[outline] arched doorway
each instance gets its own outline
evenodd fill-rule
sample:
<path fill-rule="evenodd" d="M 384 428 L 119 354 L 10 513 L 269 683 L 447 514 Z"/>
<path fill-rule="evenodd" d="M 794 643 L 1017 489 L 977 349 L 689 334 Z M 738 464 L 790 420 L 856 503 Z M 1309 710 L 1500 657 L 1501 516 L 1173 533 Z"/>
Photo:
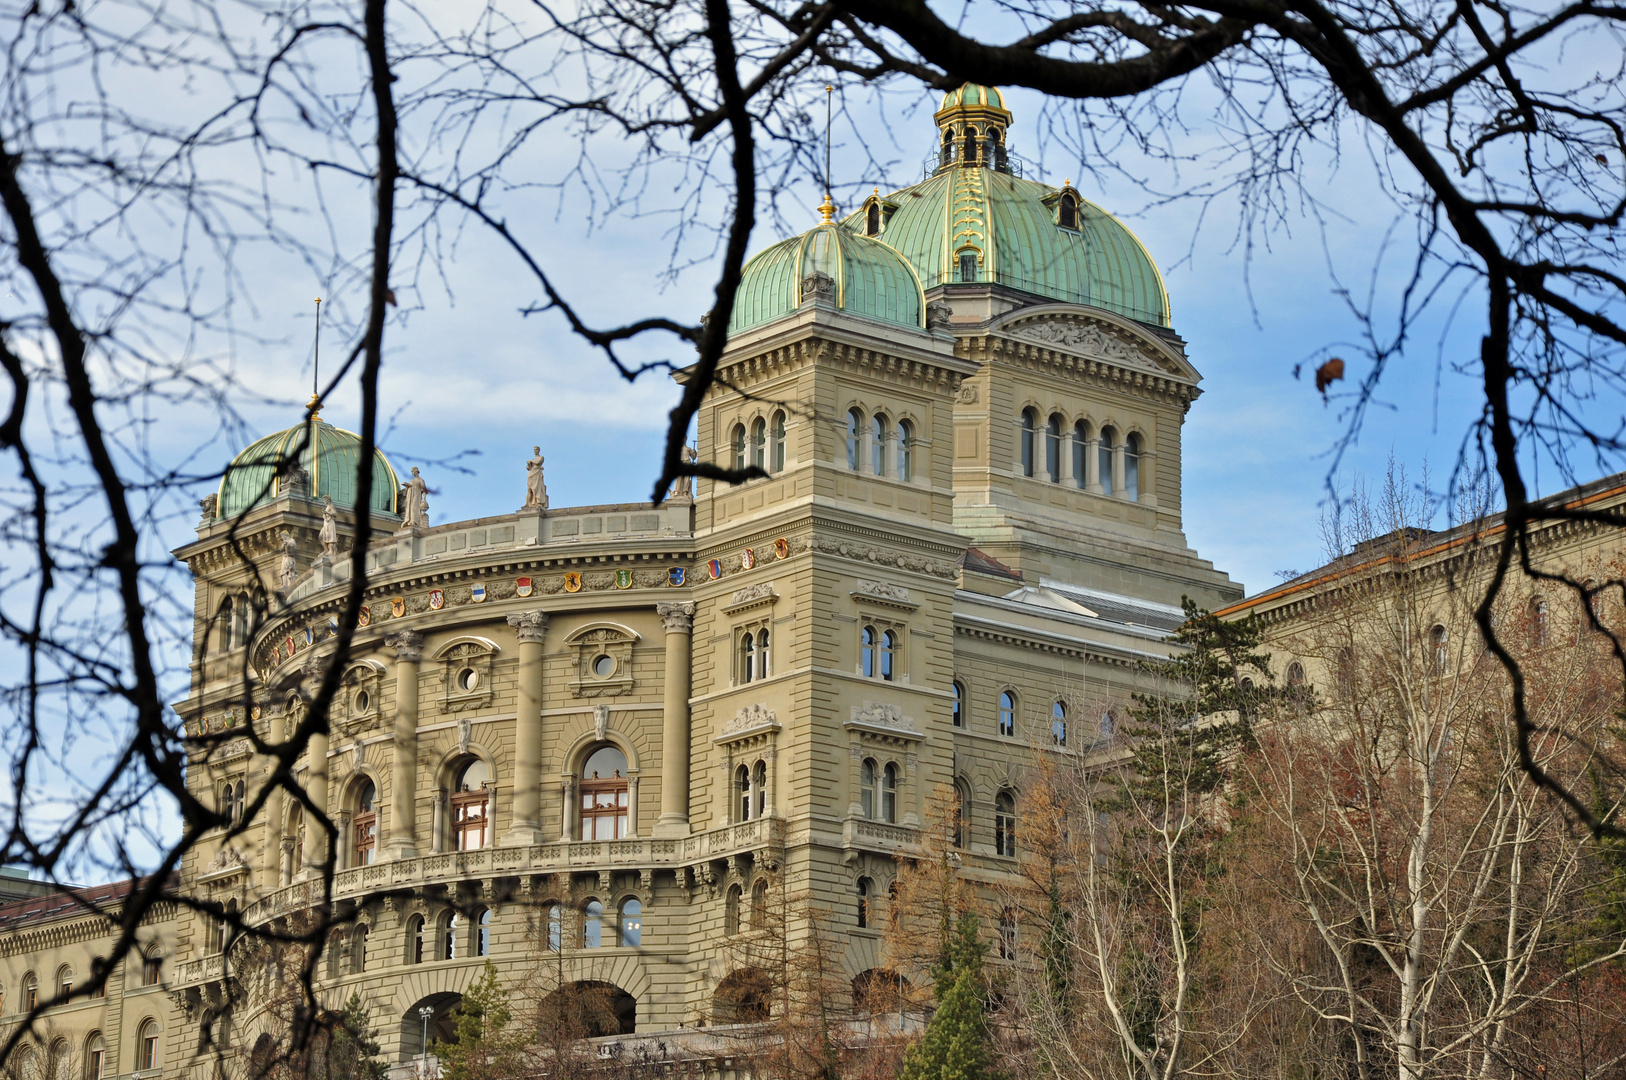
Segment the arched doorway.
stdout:
<path fill-rule="evenodd" d="M 572 1041 L 576 1039 L 632 1034 L 636 1026 L 636 1000 L 620 987 L 602 981 L 580 981 L 567 984 L 545 996 L 540 1006 L 538 1019 L 541 1038 L 544 1046 L 555 1040 Z"/>
<path fill-rule="evenodd" d="M 452 1013 L 461 1002 L 461 994 L 446 992 L 427 996 L 419 1000 L 406 1010 L 401 1019 L 400 1061 L 407 1062 L 423 1056 L 425 1052 L 424 1038 L 426 1030 L 430 1052 L 437 1041 L 450 1041 L 456 1039 L 456 1027 Z"/>
<path fill-rule="evenodd" d="M 772 981 L 767 972 L 756 968 L 746 968 L 734 971 L 720 982 L 714 994 L 714 1020 L 718 1024 L 757 1023 L 769 1020 L 772 994 Z"/>

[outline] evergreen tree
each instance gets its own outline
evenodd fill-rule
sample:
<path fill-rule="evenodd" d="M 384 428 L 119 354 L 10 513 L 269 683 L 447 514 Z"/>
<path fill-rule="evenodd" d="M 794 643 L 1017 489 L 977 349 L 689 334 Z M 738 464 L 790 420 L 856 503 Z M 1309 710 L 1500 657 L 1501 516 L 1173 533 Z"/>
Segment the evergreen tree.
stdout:
<path fill-rule="evenodd" d="M 445 1080 L 487 1080 L 518 1075 L 523 1069 L 528 1041 L 520 1030 L 511 1030 L 512 1012 L 506 992 L 491 961 L 487 960 L 482 975 L 470 986 L 453 1015 L 456 1032 L 455 1040 L 434 1044 L 434 1053 L 439 1057 Z"/>
<path fill-rule="evenodd" d="M 980 939 L 979 921 L 974 913 L 962 913 L 945 961 L 935 972 L 938 1006 L 921 1040 L 909 1048 L 899 1080 L 995 1080 L 999 1075 L 990 1064 L 986 1018 L 986 999 L 982 967 L 984 947 Z"/>
<path fill-rule="evenodd" d="M 381 1049 L 372 1031 L 366 1010 L 359 996 L 353 992 L 343 1009 L 333 1020 L 326 1033 L 318 1071 L 323 1080 L 382 1080 L 388 1070 L 381 1056 Z"/>

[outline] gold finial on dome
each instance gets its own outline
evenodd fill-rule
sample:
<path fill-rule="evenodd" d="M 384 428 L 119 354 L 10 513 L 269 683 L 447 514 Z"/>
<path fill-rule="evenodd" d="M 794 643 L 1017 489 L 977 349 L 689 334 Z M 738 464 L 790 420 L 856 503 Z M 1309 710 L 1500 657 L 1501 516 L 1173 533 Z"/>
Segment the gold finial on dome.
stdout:
<path fill-rule="evenodd" d="M 823 202 L 818 207 L 821 217 L 821 224 L 829 224 L 833 223 L 835 219 L 836 207 L 832 200 L 830 193 L 826 192 Z"/>
<path fill-rule="evenodd" d="M 312 397 L 307 404 L 306 408 L 310 415 L 309 419 L 313 422 L 320 421 L 320 410 L 322 403 L 320 396 L 313 393 Z"/>

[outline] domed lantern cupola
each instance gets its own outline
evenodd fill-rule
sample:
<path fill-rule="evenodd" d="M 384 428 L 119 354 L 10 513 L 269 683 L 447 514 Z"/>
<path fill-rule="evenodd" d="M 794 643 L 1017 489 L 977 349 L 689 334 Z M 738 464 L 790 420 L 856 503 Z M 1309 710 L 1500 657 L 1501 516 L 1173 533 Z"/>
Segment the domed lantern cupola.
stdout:
<path fill-rule="evenodd" d="M 1000 172 L 1009 172 L 1005 137 L 1012 122 L 1012 115 L 1004 106 L 1002 95 L 997 89 L 968 83 L 946 94 L 934 118 L 939 130 L 939 171 L 956 166 L 990 168 Z"/>

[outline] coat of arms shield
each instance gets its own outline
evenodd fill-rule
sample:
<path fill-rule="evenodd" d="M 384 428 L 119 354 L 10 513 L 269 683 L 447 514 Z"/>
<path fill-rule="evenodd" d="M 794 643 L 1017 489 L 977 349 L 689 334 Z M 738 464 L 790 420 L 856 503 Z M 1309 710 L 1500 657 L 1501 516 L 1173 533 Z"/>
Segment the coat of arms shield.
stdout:
<path fill-rule="evenodd" d="M 516 595 L 523 598 L 531 596 L 533 591 L 532 579 L 529 577 L 520 577 L 516 579 Z"/>
<path fill-rule="evenodd" d="M 615 571 L 615 581 L 617 589 L 625 589 L 630 588 L 633 582 L 632 573 L 630 569 L 619 569 Z"/>
<path fill-rule="evenodd" d="M 431 610 L 440 610 L 444 607 L 445 601 L 444 591 L 436 589 L 429 592 L 429 606 Z"/>
<path fill-rule="evenodd" d="M 564 575 L 564 588 L 567 593 L 575 593 L 580 591 L 582 586 L 582 576 L 580 572 L 569 572 Z"/>

